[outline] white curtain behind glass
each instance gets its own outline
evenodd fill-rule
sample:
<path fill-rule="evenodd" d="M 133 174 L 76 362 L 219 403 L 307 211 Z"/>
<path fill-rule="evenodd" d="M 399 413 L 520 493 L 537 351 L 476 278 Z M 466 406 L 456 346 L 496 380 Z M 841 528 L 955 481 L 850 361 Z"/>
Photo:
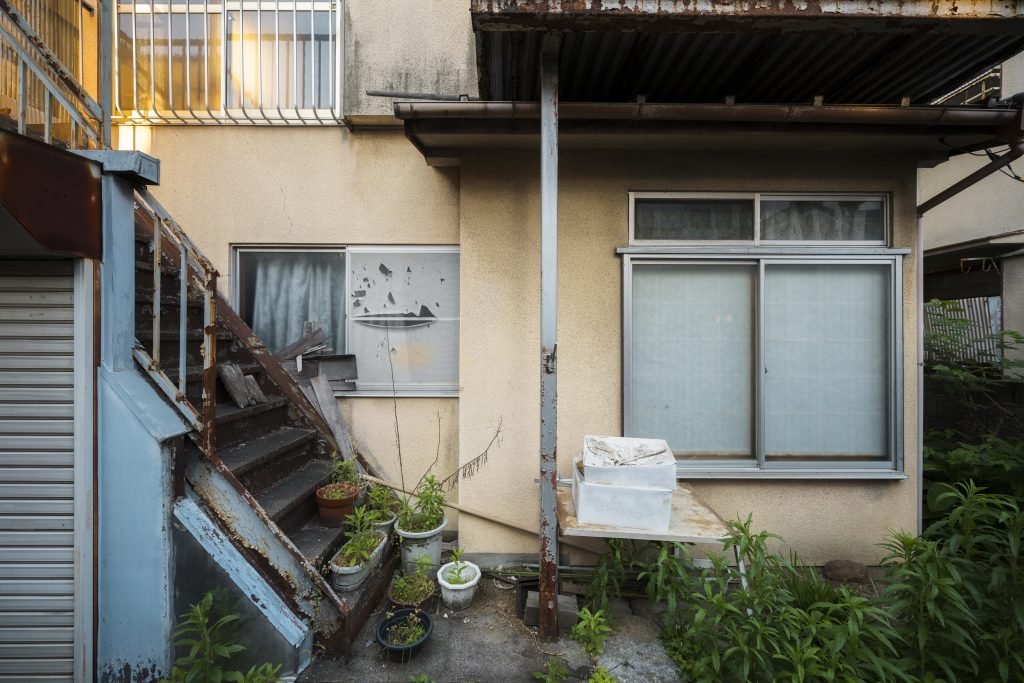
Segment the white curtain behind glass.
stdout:
<path fill-rule="evenodd" d="M 765 363 L 764 386 L 766 459 L 780 459 L 816 456 L 845 456 L 855 459 L 888 458 L 887 438 L 889 266 L 872 264 L 768 265 L 765 274 Z"/>
<path fill-rule="evenodd" d="M 330 336 L 328 352 L 344 353 L 345 341 L 344 299 L 345 271 L 345 255 L 339 252 L 244 252 L 239 256 L 242 270 L 253 269 L 252 288 L 249 296 L 252 303 L 252 328 L 271 351 L 275 351 L 300 338 L 306 321 L 319 321 Z"/>
<path fill-rule="evenodd" d="M 720 265 L 637 265 L 633 267 L 631 372 L 630 401 L 631 411 L 627 432 L 630 436 L 664 438 L 681 458 L 751 458 L 752 449 L 752 327 L 755 272 L 754 266 Z"/>
<path fill-rule="evenodd" d="M 824 201 L 820 200 L 803 200 L 797 201 L 764 199 L 761 203 L 761 240 L 846 241 L 880 241 L 885 238 L 884 221 L 884 203 L 879 200 Z"/>

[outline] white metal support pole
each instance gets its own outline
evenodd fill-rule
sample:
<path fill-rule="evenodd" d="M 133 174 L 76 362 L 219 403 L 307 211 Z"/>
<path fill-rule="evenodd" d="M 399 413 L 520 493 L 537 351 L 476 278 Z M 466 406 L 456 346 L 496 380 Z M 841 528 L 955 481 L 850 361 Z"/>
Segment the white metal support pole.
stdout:
<path fill-rule="evenodd" d="M 545 34 L 542 46 L 540 77 L 541 83 L 541 173 L 541 387 L 540 464 L 541 532 L 539 594 L 539 628 L 542 639 L 553 640 L 558 637 L 558 580 L 557 576 L 558 554 L 556 497 L 557 475 L 556 443 L 557 427 L 557 281 L 558 185 L 558 77 L 560 34 Z"/>

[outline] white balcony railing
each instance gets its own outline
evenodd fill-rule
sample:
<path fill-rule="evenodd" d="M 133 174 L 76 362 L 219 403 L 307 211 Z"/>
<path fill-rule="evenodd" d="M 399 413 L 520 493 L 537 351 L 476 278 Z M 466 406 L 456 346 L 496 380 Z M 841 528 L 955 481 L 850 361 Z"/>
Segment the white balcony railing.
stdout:
<path fill-rule="evenodd" d="M 0 0 L 0 127 L 65 148 L 100 148 L 104 146 L 102 109 L 89 95 L 61 59 L 57 56 L 44 39 L 8 0 Z"/>

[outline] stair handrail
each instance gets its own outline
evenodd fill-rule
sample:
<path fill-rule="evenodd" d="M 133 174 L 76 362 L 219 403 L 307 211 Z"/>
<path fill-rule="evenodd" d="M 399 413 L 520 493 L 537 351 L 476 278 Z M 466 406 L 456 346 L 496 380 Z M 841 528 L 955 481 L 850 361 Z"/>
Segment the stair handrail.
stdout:
<path fill-rule="evenodd" d="M 44 140 L 48 145 L 53 143 L 52 125 L 59 112 L 53 112 L 53 100 L 68 113 L 71 120 L 70 147 L 78 146 L 79 130 L 86 138 L 86 147 L 105 148 L 107 141 L 103 137 L 103 109 L 66 68 L 26 20 L 13 6 L 9 0 L 0 0 L 0 51 L 12 50 L 16 59 L 16 74 L 17 132 L 22 135 L 27 133 L 29 108 L 28 83 L 29 72 L 35 75 L 44 88 L 43 109 Z"/>
<path fill-rule="evenodd" d="M 152 344 L 149 350 L 137 338 L 133 355 L 158 386 L 171 400 L 200 436 L 200 448 L 209 457 L 215 454 L 215 411 L 217 304 L 216 290 L 218 271 L 187 236 L 166 209 L 144 187 L 135 191 L 135 204 L 153 223 L 153 303 L 151 313 Z M 178 380 L 177 385 L 165 372 L 161 359 L 161 281 L 165 241 L 171 247 L 166 259 L 171 264 L 177 266 L 179 279 L 178 363 Z M 203 301 L 202 384 L 202 406 L 196 407 L 187 395 L 187 327 L 188 289 L 190 281 L 193 287 L 200 292 Z"/>

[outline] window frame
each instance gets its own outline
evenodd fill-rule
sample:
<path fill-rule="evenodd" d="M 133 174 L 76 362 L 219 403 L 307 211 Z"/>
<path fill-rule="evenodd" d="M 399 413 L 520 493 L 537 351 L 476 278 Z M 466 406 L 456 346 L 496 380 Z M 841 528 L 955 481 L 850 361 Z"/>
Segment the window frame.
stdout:
<path fill-rule="evenodd" d="M 629 245 L 634 246 L 656 246 L 695 245 L 714 246 L 739 245 L 792 247 L 797 245 L 806 246 L 838 247 L 887 246 L 891 238 L 891 205 L 889 194 L 884 192 L 669 192 L 629 191 L 628 196 Z M 694 200 L 735 199 L 750 199 L 753 203 L 753 240 L 651 240 L 637 239 L 635 231 L 635 205 L 637 199 L 671 199 Z M 765 201 L 881 201 L 883 205 L 884 234 L 881 240 L 816 240 L 812 241 L 792 240 L 761 240 L 761 202 Z"/>
<path fill-rule="evenodd" d="M 315 252 L 345 253 L 345 278 L 343 284 L 347 301 L 351 286 L 351 270 L 349 254 L 360 253 L 453 253 L 459 256 L 460 268 L 459 295 L 461 302 L 461 245 L 371 245 L 271 244 L 231 244 L 231 263 L 230 292 L 232 306 L 237 309 L 240 302 L 240 253 Z M 353 397 L 444 398 L 459 397 L 461 381 L 457 381 L 454 386 L 446 387 L 435 385 L 418 388 L 402 386 L 395 390 L 359 389 L 334 392 L 335 397 L 344 398 Z M 345 334 L 344 354 L 350 353 L 352 317 L 348 314 L 347 305 L 343 311 Z M 461 337 L 461 304 L 459 318 L 438 318 L 438 321 L 454 321 L 458 322 Z M 456 362 L 461 373 L 461 357 Z"/>
<path fill-rule="evenodd" d="M 909 249 L 887 247 L 892 234 L 891 201 L 888 193 L 648 192 L 629 192 L 629 246 L 616 251 L 622 258 L 622 407 L 623 433 L 629 435 L 633 420 L 630 396 L 633 379 L 632 362 L 634 344 L 641 343 L 633 337 L 633 270 L 636 265 L 703 265 L 714 263 L 754 266 L 756 273 L 754 303 L 751 318 L 754 339 L 753 388 L 753 452 L 751 458 L 739 460 L 677 460 L 678 478 L 814 479 L 905 479 L 904 458 L 903 358 L 904 352 L 903 315 L 903 257 L 910 253 Z M 765 453 L 765 397 L 763 376 L 765 356 L 764 289 L 766 267 L 773 265 L 846 265 L 850 264 L 883 265 L 889 269 L 887 384 L 886 440 L 890 459 L 884 462 L 844 462 L 840 457 L 811 464 L 807 462 L 767 461 Z M 880 200 L 884 202 L 885 242 L 867 241 L 802 242 L 797 240 L 759 240 L 760 202 L 761 198 L 791 200 Z M 690 199 L 749 198 L 754 201 L 755 239 L 744 241 L 688 240 L 635 240 L 634 208 L 636 199 L 655 199 Z"/>
<path fill-rule="evenodd" d="M 205 104 L 193 106 L 188 78 L 190 62 L 186 48 L 184 64 L 186 105 L 183 110 L 174 109 L 173 104 L 163 109 L 157 106 L 155 84 L 151 85 L 151 109 L 121 108 L 121 62 L 118 35 L 114 36 L 113 80 L 113 106 L 116 125 L 193 124 L 343 125 L 345 81 L 345 0 L 261 0 L 258 4 L 247 0 L 219 0 L 215 2 L 198 0 L 172 1 L 115 0 L 114 32 L 120 31 L 120 18 L 125 15 L 132 17 L 133 30 L 131 38 L 132 104 L 138 106 L 138 74 L 135 17 L 149 16 L 151 33 L 157 15 L 204 16 L 204 27 L 209 27 L 209 15 L 221 16 L 219 60 L 219 108 L 210 108 L 208 90 Z M 244 105 L 245 81 L 243 61 L 239 96 L 242 107 L 227 108 L 228 94 L 229 35 L 227 17 L 229 12 L 243 13 L 248 11 L 281 13 L 324 12 L 333 13 L 331 40 L 332 54 L 330 84 L 333 100 L 330 107 L 306 108 L 284 108 L 262 102 L 262 89 L 258 88 L 261 101 L 251 107 Z M 203 59 L 207 85 L 211 74 L 211 60 L 208 55 Z M 160 68 L 172 71 L 173 57 L 170 50 Z M 173 86 L 169 77 L 168 101 L 173 100 Z M 209 39 L 208 30 L 204 29 L 203 39 Z M 156 71 L 151 56 L 151 74 Z M 186 17 L 186 40 L 188 40 L 188 21 Z M 275 87 L 280 74 L 274 73 Z M 168 45 L 173 40 L 168 29 Z M 149 42 L 154 46 L 155 40 L 151 35 Z"/>

